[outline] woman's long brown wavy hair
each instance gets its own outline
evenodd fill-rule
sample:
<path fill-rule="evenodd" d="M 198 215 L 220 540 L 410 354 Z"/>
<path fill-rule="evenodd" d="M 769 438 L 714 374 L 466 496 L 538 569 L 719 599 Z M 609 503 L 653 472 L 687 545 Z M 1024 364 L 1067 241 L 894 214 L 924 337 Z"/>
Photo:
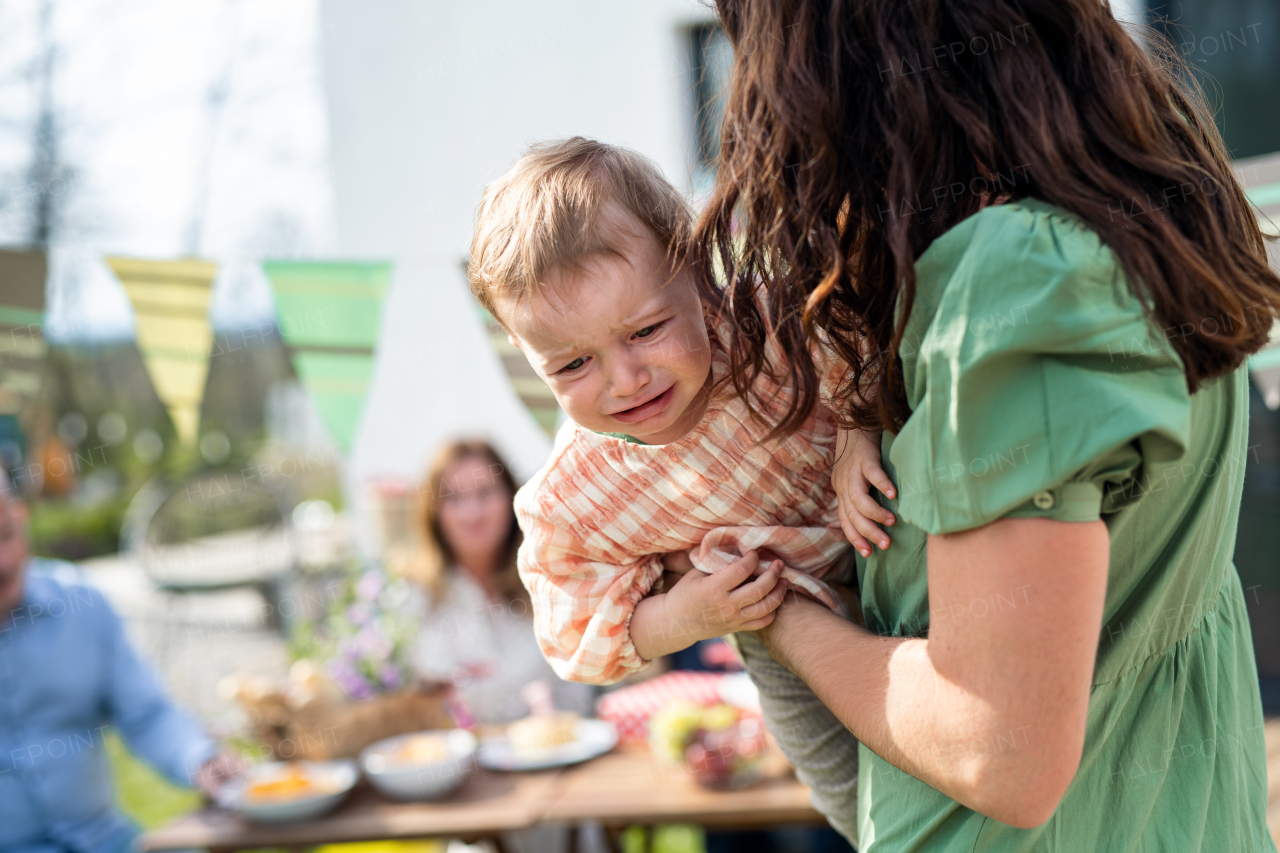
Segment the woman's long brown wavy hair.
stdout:
<path fill-rule="evenodd" d="M 732 382 L 743 398 L 760 371 L 787 370 L 797 391 L 776 429 L 785 433 L 798 426 L 817 400 L 818 378 L 809 352 L 816 328 L 853 370 L 840 393 L 845 425 L 898 429 L 909 415 L 897 354 L 916 293 L 914 262 L 936 237 L 989 202 L 1035 196 L 1081 218 L 1112 249 L 1153 321 L 1167 329 L 1195 331 L 1170 335 L 1191 389 L 1234 368 L 1265 343 L 1280 306 L 1280 279 L 1267 267 L 1264 237 L 1227 160 L 1225 149 L 1198 86 L 1173 46 L 1150 29 L 1141 48 L 1101 0 L 716 0 L 735 53 L 716 190 L 698 225 L 698 240 L 727 274 L 727 282 L 704 281 L 705 296 L 728 314 L 739 331 L 731 349 Z M 761 328 L 775 327 L 788 363 L 767 365 Z M 762 280 L 769 298 L 754 296 Z"/>
<path fill-rule="evenodd" d="M 447 594 L 447 574 L 456 570 L 455 561 L 439 523 L 440 500 L 447 492 L 443 479 L 458 462 L 473 457 L 481 459 L 488 465 L 496 480 L 504 485 L 513 499 L 518 487 L 506 463 L 491 445 L 481 439 L 465 439 L 451 442 L 440 449 L 432 461 L 419 493 L 420 508 L 415 525 L 415 546 L 408 553 L 397 555 L 392 561 L 394 569 L 404 577 L 421 585 L 438 600 Z M 504 546 L 502 562 L 495 579 L 498 591 L 507 601 L 522 600 L 528 603 L 528 595 L 519 578 L 517 567 L 517 553 L 523 538 L 512 507 L 508 534 Z"/>

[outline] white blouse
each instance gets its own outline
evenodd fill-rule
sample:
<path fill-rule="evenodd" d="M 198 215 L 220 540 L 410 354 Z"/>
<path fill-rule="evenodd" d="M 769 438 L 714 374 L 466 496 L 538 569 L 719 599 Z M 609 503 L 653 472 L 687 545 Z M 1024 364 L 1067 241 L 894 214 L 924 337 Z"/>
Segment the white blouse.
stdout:
<path fill-rule="evenodd" d="M 545 660 L 535 638 L 530 605 L 522 601 L 509 602 L 491 599 L 477 581 L 461 569 L 453 568 L 448 571 L 445 594 L 437 600 L 415 585 L 413 607 L 420 625 L 411 663 L 420 677 L 429 680 L 454 682 L 478 723 L 504 723 L 529 715 L 529 709 L 520 698 L 520 689 L 529 682 L 541 678 L 551 684 L 557 709 L 592 714 L 597 689 L 592 686 L 560 680 Z"/>

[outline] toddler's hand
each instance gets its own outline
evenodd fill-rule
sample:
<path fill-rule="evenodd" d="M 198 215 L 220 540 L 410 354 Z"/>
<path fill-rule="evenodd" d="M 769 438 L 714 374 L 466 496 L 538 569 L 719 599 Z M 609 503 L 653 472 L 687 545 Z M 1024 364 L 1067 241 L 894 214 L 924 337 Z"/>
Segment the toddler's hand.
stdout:
<path fill-rule="evenodd" d="M 694 565 L 691 560 L 689 550 L 671 552 L 663 555 L 663 562 L 664 570 L 678 575 L 685 575 L 695 569 Z"/>
<path fill-rule="evenodd" d="M 684 575 L 668 593 L 667 609 L 670 616 L 683 622 L 698 639 L 709 639 L 742 630 L 753 631 L 768 625 L 773 619 L 788 587 L 786 581 L 780 579 L 784 564 L 777 559 L 753 580 L 747 582 L 759 565 L 758 554 L 750 553 L 712 575 L 693 570 Z"/>
<path fill-rule="evenodd" d="M 893 498 L 897 494 L 893 484 L 881 466 L 880 445 L 880 433 L 860 430 L 841 430 L 837 441 L 836 460 L 832 475 L 832 484 L 837 494 L 839 517 L 842 529 L 849 540 L 865 558 L 871 555 L 870 538 L 882 549 L 889 547 L 890 539 L 876 522 L 891 526 L 895 520 L 894 515 L 878 503 L 869 493 L 873 485 L 888 497 Z"/>

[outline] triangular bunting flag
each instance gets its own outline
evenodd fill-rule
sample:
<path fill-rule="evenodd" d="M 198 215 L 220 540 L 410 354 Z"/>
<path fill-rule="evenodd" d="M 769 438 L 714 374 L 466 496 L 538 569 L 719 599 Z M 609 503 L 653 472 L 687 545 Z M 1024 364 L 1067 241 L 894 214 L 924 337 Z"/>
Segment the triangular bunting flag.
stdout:
<path fill-rule="evenodd" d="M 519 349 L 510 343 L 508 333 L 489 312 L 477 303 L 476 307 L 492 347 L 500 359 L 513 389 L 533 418 L 550 437 L 554 438 L 560 415 L 560 408 L 548 386 L 535 372 Z"/>
<path fill-rule="evenodd" d="M 123 284 L 136 312 L 137 344 L 158 395 L 168 410 L 180 440 L 186 444 L 194 444 L 209 365 L 212 332 L 208 317 L 208 306 L 217 263 L 196 260 L 160 261 L 109 257 L 105 260 Z"/>
<path fill-rule="evenodd" d="M 0 387 L 11 388 L 21 398 L 31 399 L 38 390 L 41 363 L 45 352 L 45 344 L 43 332 L 47 270 L 45 254 L 40 252 L 0 251 Z"/>
<path fill-rule="evenodd" d="M 347 452 L 352 446 L 373 372 L 375 351 L 381 324 L 382 303 L 390 280 L 392 264 L 384 262 L 310 262 L 270 261 L 262 265 L 275 293 L 281 337 L 292 352 L 294 367 L 334 440 Z"/>

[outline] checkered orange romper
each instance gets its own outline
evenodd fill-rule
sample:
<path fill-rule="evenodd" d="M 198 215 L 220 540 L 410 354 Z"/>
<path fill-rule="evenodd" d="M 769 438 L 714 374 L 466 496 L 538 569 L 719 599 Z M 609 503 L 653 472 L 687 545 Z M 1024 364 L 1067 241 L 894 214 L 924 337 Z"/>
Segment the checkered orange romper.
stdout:
<path fill-rule="evenodd" d="M 756 421 L 729 387 L 712 399 L 699 425 L 677 442 L 652 447 L 589 431 L 568 421 L 558 433 L 549 463 L 518 492 L 514 506 L 525 538 L 518 559 L 520 574 L 532 597 L 535 631 L 543 653 L 561 679 L 608 684 L 647 667 L 630 640 L 629 623 L 636 606 L 663 574 L 662 554 L 689 549 L 696 568 L 714 573 L 750 550 L 768 549 L 788 566 L 790 579 L 798 572 L 822 579 L 851 547 L 839 526 L 836 495 L 829 482 L 838 427 L 830 410 L 820 404 L 792 436 L 760 445 L 770 427 Z M 775 401 L 791 393 L 787 386 L 762 376 L 753 388 L 758 400 Z M 722 376 L 724 358 L 717 354 L 712 367 Z M 770 359 L 781 359 L 781 351 L 771 342 Z"/>

